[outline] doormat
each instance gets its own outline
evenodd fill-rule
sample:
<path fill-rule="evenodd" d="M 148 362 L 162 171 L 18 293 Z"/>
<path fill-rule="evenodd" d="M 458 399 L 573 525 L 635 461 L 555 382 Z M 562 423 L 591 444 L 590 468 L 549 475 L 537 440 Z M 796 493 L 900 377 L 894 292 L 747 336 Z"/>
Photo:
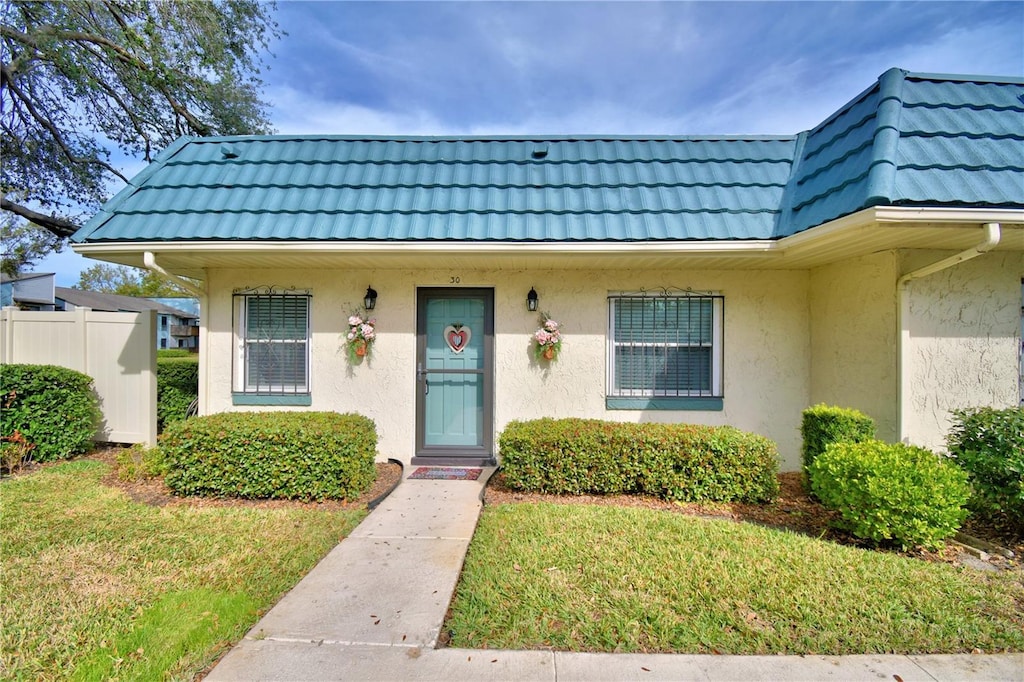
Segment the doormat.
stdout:
<path fill-rule="evenodd" d="M 411 479 L 442 480 L 477 480 L 483 470 L 478 468 L 442 467 L 420 467 L 407 477 Z"/>

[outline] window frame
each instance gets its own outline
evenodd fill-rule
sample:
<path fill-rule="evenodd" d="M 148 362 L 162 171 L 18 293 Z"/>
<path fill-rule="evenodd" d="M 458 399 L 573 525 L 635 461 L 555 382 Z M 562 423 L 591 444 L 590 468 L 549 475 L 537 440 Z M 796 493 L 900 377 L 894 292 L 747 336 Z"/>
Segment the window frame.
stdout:
<path fill-rule="evenodd" d="M 626 291 L 609 293 L 607 298 L 606 389 L 606 406 L 610 409 L 694 409 L 721 410 L 724 398 L 724 296 L 719 292 L 701 292 L 687 290 L 678 292 L 659 293 Z M 711 300 L 710 342 L 680 343 L 649 341 L 632 342 L 616 340 L 616 307 L 620 301 L 637 299 L 654 301 L 660 299 L 693 300 Z M 616 349 L 624 347 L 642 347 L 710 347 L 710 387 L 706 389 L 672 390 L 652 387 L 638 388 L 621 388 L 616 385 Z"/>
<path fill-rule="evenodd" d="M 232 297 L 234 350 L 232 362 L 232 392 L 234 404 L 286 404 L 309 405 L 312 388 L 312 295 L 309 290 L 289 289 L 280 290 L 272 287 L 235 290 Z M 252 336 L 248 327 L 248 313 L 253 301 L 282 299 L 300 298 L 305 300 L 305 324 L 304 335 L 300 338 L 257 338 Z M 301 383 L 261 384 L 251 384 L 249 380 L 251 363 L 254 362 L 250 352 L 252 344 L 269 344 L 304 345 L 304 357 L 303 378 Z"/>

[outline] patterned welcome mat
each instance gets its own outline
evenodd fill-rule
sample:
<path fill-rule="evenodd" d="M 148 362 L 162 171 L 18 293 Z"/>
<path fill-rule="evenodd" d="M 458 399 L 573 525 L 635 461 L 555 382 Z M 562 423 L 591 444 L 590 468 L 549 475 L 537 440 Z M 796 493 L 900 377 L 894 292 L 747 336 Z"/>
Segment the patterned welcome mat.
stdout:
<path fill-rule="evenodd" d="M 411 479 L 444 480 L 477 480 L 483 470 L 479 468 L 443 467 L 420 467 L 407 477 Z"/>

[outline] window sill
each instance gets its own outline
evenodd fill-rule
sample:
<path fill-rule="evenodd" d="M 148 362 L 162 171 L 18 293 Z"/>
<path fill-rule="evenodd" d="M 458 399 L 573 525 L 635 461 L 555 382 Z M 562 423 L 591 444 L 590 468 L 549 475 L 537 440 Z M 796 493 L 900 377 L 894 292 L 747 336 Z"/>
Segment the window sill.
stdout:
<path fill-rule="evenodd" d="M 232 404 L 237 406 L 242 405 L 260 405 L 311 406 L 311 394 L 264 394 L 232 393 Z"/>
<path fill-rule="evenodd" d="M 606 397 L 606 410 L 667 410 L 706 411 L 722 411 L 724 399 L 720 397 Z"/>

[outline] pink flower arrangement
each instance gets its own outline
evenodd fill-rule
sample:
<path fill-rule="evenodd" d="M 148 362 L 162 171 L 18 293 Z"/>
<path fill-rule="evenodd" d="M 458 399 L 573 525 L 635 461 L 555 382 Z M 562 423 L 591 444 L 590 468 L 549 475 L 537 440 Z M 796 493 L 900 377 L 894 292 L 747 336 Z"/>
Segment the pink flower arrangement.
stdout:
<path fill-rule="evenodd" d="M 543 313 L 541 327 L 536 330 L 533 335 L 533 340 L 535 343 L 535 355 L 538 361 L 542 359 L 550 361 L 555 361 L 561 349 L 562 339 L 559 323 L 551 318 L 545 313 Z"/>
<path fill-rule="evenodd" d="M 355 363 L 370 355 L 371 348 L 376 336 L 375 327 L 375 319 L 364 320 L 360 314 L 353 314 L 348 318 L 349 330 L 346 336 L 346 349 L 350 362 Z"/>

